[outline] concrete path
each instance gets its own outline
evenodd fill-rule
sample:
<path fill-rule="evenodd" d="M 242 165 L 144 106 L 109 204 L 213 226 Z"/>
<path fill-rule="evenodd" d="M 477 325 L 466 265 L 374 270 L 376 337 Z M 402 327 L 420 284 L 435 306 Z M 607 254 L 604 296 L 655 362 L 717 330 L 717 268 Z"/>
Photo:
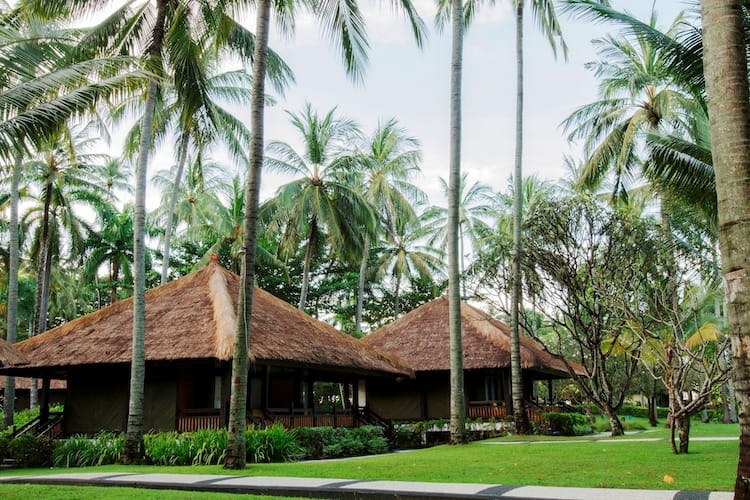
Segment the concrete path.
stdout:
<path fill-rule="evenodd" d="M 729 492 L 694 492 L 686 491 L 610 489 L 502 485 L 467 483 L 444 483 L 354 480 L 286 477 L 227 476 L 221 475 L 114 473 L 65 473 L 61 474 L 30 476 L 0 476 L 0 483 L 73 485 L 84 486 L 117 486 L 194 491 L 223 492 L 242 494 L 270 495 L 353 500 L 383 500 L 388 499 L 411 500 L 467 499 L 602 500 L 730 500 L 734 496 Z"/>
<path fill-rule="evenodd" d="M 589 443 L 617 443 L 640 442 L 646 442 L 667 441 L 669 438 L 637 438 L 619 439 L 613 438 L 611 439 L 582 439 L 550 440 L 528 441 L 485 441 L 481 444 L 488 445 L 522 445 L 545 444 Z M 690 438 L 690 442 L 697 441 L 738 441 L 740 437 L 696 437 Z"/>

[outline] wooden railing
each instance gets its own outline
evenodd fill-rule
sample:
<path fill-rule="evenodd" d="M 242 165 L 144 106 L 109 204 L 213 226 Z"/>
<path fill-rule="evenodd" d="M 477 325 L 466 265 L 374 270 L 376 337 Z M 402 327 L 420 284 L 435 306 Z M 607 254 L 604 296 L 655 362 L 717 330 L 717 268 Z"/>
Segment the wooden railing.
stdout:
<path fill-rule="evenodd" d="M 44 436 L 53 439 L 60 437 L 63 433 L 64 425 L 63 427 L 64 412 L 54 412 L 52 411 L 48 413 L 46 420 L 42 421 L 41 416 L 37 416 L 19 428 L 13 428 L 9 437 L 14 438 L 24 434 L 31 434 L 38 437 Z"/>
<path fill-rule="evenodd" d="M 178 414 L 177 427 L 177 432 L 189 432 L 207 429 L 218 429 L 223 427 L 220 416 L 219 409 L 190 409 L 183 410 Z"/>
<path fill-rule="evenodd" d="M 273 417 L 275 421 L 281 423 L 285 428 L 330 426 L 331 427 L 355 427 L 356 421 L 354 414 L 351 410 L 319 411 L 305 410 L 273 409 Z"/>
<path fill-rule="evenodd" d="M 484 419 L 505 417 L 506 413 L 506 408 L 502 402 L 478 401 L 471 401 L 468 405 L 467 417 L 473 419 L 480 418 Z"/>

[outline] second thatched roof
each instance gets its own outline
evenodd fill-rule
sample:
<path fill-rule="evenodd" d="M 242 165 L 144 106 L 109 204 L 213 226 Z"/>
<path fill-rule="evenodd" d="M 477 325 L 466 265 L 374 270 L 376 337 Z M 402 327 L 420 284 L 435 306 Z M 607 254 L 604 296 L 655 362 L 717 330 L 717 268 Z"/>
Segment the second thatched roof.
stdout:
<path fill-rule="evenodd" d="M 26 365 L 29 363 L 29 359 L 15 348 L 15 346 L 8 343 L 4 340 L 0 339 L 0 367 L 10 367 L 22 365 Z"/>
<path fill-rule="evenodd" d="M 403 359 L 416 372 L 450 370 L 449 316 L 448 299 L 444 296 L 427 303 L 365 337 L 363 342 Z M 510 330 L 507 324 L 474 307 L 462 302 L 461 310 L 464 369 L 506 368 L 510 366 Z M 521 364 L 523 369 L 531 370 L 557 377 L 567 377 L 569 374 L 564 363 L 550 354 L 538 342 L 521 335 Z M 573 369 L 579 374 L 583 374 L 583 368 L 576 364 Z"/>
<path fill-rule="evenodd" d="M 145 356 L 147 361 L 210 360 L 228 361 L 232 358 L 236 319 L 236 311 L 240 282 L 239 277 L 213 262 L 205 268 L 146 292 L 146 323 Z M 364 344 L 326 324 L 311 317 L 256 286 L 249 343 L 251 357 L 257 362 L 309 368 L 412 377 L 413 373 L 402 361 L 371 346 Z M 16 344 L 17 349 L 32 361 L 19 374 L 40 370 L 63 372 L 73 366 L 129 363 L 131 358 L 133 319 L 133 301 L 131 297 Z"/>

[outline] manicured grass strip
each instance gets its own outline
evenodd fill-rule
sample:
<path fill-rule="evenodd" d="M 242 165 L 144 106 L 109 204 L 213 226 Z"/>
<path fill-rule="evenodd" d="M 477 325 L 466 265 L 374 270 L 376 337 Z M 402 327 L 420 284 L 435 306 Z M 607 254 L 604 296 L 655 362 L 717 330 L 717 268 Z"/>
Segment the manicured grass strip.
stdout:
<path fill-rule="evenodd" d="M 70 500 L 108 499 L 113 500 L 130 500 L 134 498 L 141 500 L 235 500 L 241 497 L 235 494 L 180 491 L 116 487 L 67 486 L 49 485 L 38 485 L 0 484 L 0 499 L 17 499 Z M 295 500 L 288 497 L 278 497 L 247 495 L 242 495 L 241 499 L 256 500 Z"/>
<path fill-rule="evenodd" d="M 445 446 L 377 457 L 332 461 L 279 464 L 250 464 L 245 471 L 228 471 L 219 466 L 168 467 L 164 466 L 110 466 L 68 469 L 72 472 L 133 472 L 156 473 L 236 474 L 263 476 L 289 476 L 373 480 L 390 480 L 444 482 L 471 482 L 516 485 L 537 485 L 556 486 L 729 491 L 734 483 L 738 458 L 738 441 L 693 442 L 688 455 L 673 455 L 667 442 L 623 442 L 613 443 L 567 443 L 490 445 L 479 442 L 459 447 Z M 23 471 L 35 473 L 61 473 L 66 469 L 39 469 Z M 22 471 L 3 471 L 3 475 L 18 474 Z M 665 475 L 674 478 L 674 483 L 664 482 Z"/>

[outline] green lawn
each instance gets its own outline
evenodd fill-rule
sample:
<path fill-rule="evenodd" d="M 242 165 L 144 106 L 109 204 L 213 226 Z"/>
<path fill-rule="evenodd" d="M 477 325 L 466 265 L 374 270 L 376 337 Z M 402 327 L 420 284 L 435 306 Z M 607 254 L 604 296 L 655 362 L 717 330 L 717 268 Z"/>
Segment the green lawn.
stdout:
<path fill-rule="evenodd" d="M 161 490 L 154 490 L 118 487 L 97 487 L 26 485 L 0 485 L 0 499 L 19 499 L 72 500 L 106 499 L 117 500 L 129 500 L 137 497 L 140 500 L 237 500 L 238 495 L 226 493 L 213 493 Z M 279 497 L 244 495 L 242 499 L 255 500 L 271 500 L 276 499 L 280 500 L 286 497 Z"/>
<path fill-rule="evenodd" d="M 155 472 L 346 478 L 368 480 L 399 480 L 445 482 L 471 482 L 525 485 L 698 490 L 732 490 L 738 458 L 738 441 L 692 441 L 688 455 L 673 455 L 667 441 L 633 442 L 634 438 L 667 438 L 669 429 L 659 428 L 620 438 L 615 442 L 608 442 L 602 437 L 588 439 L 596 442 L 574 442 L 583 439 L 542 436 L 511 436 L 499 439 L 475 442 L 463 447 L 441 446 L 428 449 L 357 459 L 298 463 L 249 465 L 246 471 L 225 471 L 220 466 L 164 467 L 103 466 L 74 470 L 79 471 Z M 708 424 L 695 423 L 692 436 L 738 436 L 738 425 Z M 26 469 L 1 471 L 0 475 L 56 473 L 75 469 Z M 522 441 L 518 444 L 488 444 L 494 441 Z M 663 481 L 667 475 L 674 479 L 673 484 Z M 10 490 L 0 489 L 0 494 L 7 496 Z M 537 443 L 541 440 L 560 441 L 551 443 Z M 30 493 L 26 498 L 38 496 Z"/>

